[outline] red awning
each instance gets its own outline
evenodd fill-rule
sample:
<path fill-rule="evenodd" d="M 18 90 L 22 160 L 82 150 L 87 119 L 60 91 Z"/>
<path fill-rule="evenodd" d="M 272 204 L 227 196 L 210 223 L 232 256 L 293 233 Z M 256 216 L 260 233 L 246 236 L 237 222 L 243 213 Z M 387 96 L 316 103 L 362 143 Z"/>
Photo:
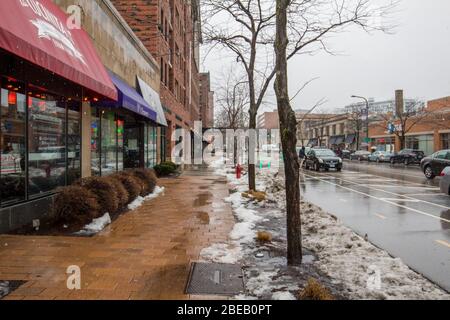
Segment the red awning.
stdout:
<path fill-rule="evenodd" d="M 50 0 L 0 0 L 0 47 L 18 56 L 85 87 L 110 99 L 117 100 L 118 93 L 102 63 L 87 33 L 81 29 L 68 29 L 67 24 L 67 15 Z"/>

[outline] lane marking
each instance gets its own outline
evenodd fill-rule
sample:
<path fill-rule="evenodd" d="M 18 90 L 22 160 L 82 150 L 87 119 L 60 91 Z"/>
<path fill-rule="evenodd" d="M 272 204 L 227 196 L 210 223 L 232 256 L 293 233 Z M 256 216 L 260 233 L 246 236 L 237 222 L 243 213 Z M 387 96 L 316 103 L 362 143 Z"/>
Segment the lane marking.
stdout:
<path fill-rule="evenodd" d="M 435 242 L 439 244 L 447 247 L 450 248 L 450 243 L 446 242 L 448 241 L 440 240 L 435 240 Z"/>
<path fill-rule="evenodd" d="M 430 217 L 431 218 L 450 223 L 450 220 L 439 217 L 436 216 L 422 211 L 405 206 L 390 201 L 384 200 L 369 194 L 352 189 L 341 185 L 329 182 L 330 181 L 323 180 L 317 177 L 314 177 L 319 181 L 321 181 L 328 184 L 339 187 L 364 196 L 384 202 L 401 208 L 406 209 L 419 214 Z M 309 176 L 312 177 L 314 176 Z"/>
<path fill-rule="evenodd" d="M 339 178 L 337 179 L 341 180 L 341 181 L 356 185 L 360 187 L 365 187 L 369 189 L 371 189 L 396 196 L 408 198 L 414 200 L 419 200 L 424 203 L 425 203 L 438 207 L 445 209 L 450 210 L 450 207 L 438 204 L 424 200 L 414 198 L 407 196 L 409 195 L 404 195 L 397 193 L 392 192 L 372 187 L 374 186 L 359 184 L 345 179 Z M 324 175 L 320 174 L 320 176 L 330 176 L 325 174 Z"/>
<path fill-rule="evenodd" d="M 385 220 L 388 218 L 383 215 L 379 214 L 376 213 L 375 215 L 380 218 L 380 219 Z"/>
<path fill-rule="evenodd" d="M 408 202 L 417 203 L 422 201 L 420 200 L 416 200 L 418 199 L 413 200 L 409 199 L 403 199 L 387 198 L 379 198 L 382 200 L 393 201 L 398 202 L 396 201 L 401 202 Z"/>
<path fill-rule="evenodd" d="M 421 189 L 433 191 L 439 191 L 440 189 L 436 187 L 429 187 L 417 186 L 413 186 L 395 185 L 371 185 L 369 186 L 378 187 L 391 187 L 389 188 L 396 187 L 400 187 L 406 189 Z"/>

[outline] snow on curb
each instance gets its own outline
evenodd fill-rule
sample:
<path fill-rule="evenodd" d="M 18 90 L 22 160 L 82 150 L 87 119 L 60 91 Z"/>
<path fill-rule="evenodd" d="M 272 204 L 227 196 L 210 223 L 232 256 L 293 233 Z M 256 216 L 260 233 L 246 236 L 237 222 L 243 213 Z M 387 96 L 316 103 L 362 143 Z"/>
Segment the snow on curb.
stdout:
<path fill-rule="evenodd" d="M 450 295 L 427 279 L 409 268 L 400 259 L 392 257 L 385 251 L 364 240 L 349 228 L 345 226 L 337 219 L 312 204 L 302 202 L 303 243 L 306 248 L 313 251 L 318 256 L 318 261 L 314 262 L 315 266 L 332 279 L 333 283 L 341 285 L 346 290 L 342 294 L 352 299 L 450 299 Z M 231 169 L 226 167 L 220 159 L 211 165 L 216 174 L 226 176 L 231 187 L 235 192 L 224 200 L 231 204 L 238 221 L 230 234 L 231 243 L 216 244 L 201 251 L 201 256 L 204 260 L 225 263 L 238 263 L 249 251 L 248 247 L 255 242 L 256 224 L 264 218 L 258 215 L 257 206 L 250 204 L 250 200 L 242 197 L 241 193 L 247 190 L 247 176 L 237 180 Z M 274 214 L 285 217 L 285 181 L 273 170 L 258 171 L 257 182 L 259 191 L 267 192 L 268 200 L 258 206 L 268 206 L 274 210 Z M 276 292 L 276 286 L 272 282 L 277 273 L 276 269 L 273 271 L 263 272 L 257 276 L 249 279 L 246 284 L 247 290 L 253 296 L 259 297 L 266 292 L 273 292 L 272 299 L 279 299 L 288 300 L 295 297 L 289 292 Z M 241 295 L 234 298 L 239 299 L 255 298 Z"/>
<path fill-rule="evenodd" d="M 107 226 L 111 224 L 111 218 L 109 213 L 107 213 L 100 217 L 95 219 L 89 224 L 85 226 L 84 226 L 82 230 L 76 233 L 78 235 L 91 235 L 97 233 L 101 231 Z"/>
<path fill-rule="evenodd" d="M 136 198 L 133 202 L 128 205 L 128 209 L 130 210 L 134 210 L 142 206 L 144 202 L 157 198 L 160 194 L 164 193 L 165 189 L 166 188 L 162 187 L 156 186 L 154 192 L 144 197 L 140 196 Z"/>

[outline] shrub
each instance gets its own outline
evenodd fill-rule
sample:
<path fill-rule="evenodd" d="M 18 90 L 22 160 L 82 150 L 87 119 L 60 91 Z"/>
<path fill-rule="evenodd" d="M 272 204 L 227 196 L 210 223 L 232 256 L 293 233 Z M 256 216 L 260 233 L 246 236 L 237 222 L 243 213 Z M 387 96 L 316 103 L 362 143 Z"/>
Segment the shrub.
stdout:
<path fill-rule="evenodd" d="M 90 190 L 98 199 L 98 203 L 105 214 L 107 212 L 112 214 L 118 211 L 119 205 L 118 193 L 113 183 L 106 177 L 90 177 L 78 181 L 77 184 Z"/>
<path fill-rule="evenodd" d="M 300 294 L 299 296 L 300 300 L 334 300 L 334 298 L 328 290 L 315 279 L 311 278 L 308 281 L 306 286 Z"/>
<path fill-rule="evenodd" d="M 75 185 L 59 189 L 59 192 L 55 199 L 53 209 L 53 218 L 55 222 L 62 223 L 75 223 L 86 224 L 90 222 L 100 214 L 100 206 L 98 203 L 97 197 L 88 189 L 80 186 Z"/>
<path fill-rule="evenodd" d="M 273 238 L 272 234 L 270 232 L 264 231 L 258 231 L 257 234 L 257 240 L 263 243 L 267 242 L 271 242 Z"/>
<path fill-rule="evenodd" d="M 163 162 L 160 164 L 155 166 L 154 169 L 156 173 L 159 177 L 166 176 L 167 176 L 176 172 L 177 170 L 177 166 L 175 163 L 171 162 Z"/>
<path fill-rule="evenodd" d="M 127 203 L 128 204 L 132 202 L 140 195 L 142 188 L 142 184 L 138 179 L 131 175 L 125 172 L 121 172 L 113 176 L 116 178 L 120 181 L 126 190 L 128 194 L 128 198 Z"/>
<path fill-rule="evenodd" d="M 131 171 L 132 175 L 137 178 L 143 183 L 144 187 L 144 196 L 153 193 L 154 190 L 156 186 L 157 180 L 156 174 L 155 174 L 154 170 L 150 169 L 140 168 L 141 169 L 136 169 Z"/>
<path fill-rule="evenodd" d="M 114 187 L 117 193 L 118 203 L 119 209 L 121 209 L 125 208 L 128 203 L 129 199 L 129 194 L 122 182 L 116 175 L 111 175 L 113 176 L 108 176 L 107 179 Z"/>

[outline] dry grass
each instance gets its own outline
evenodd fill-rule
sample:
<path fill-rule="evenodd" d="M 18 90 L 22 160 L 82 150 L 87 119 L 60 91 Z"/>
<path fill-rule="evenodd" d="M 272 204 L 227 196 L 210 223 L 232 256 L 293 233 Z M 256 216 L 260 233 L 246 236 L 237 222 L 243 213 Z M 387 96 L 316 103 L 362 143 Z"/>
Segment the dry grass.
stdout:
<path fill-rule="evenodd" d="M 307 283 L 307 284 L 303 290 L 299 294 L 299 299 L 302 300 L 334 300 L 334 298 L 331 294 L 327 288 L 326 288 L 315 279 L 311 278 L 310 278 Z"/>
<path fill-rule="evenodd" d="M 261 192 L 250 190 L 251 191 L 242 193 L 242 197 L 255 200 L 259 202 L 265 201 L 267 196 L 265 192 Z"/>
<path fill-rule="evenodd" d="M 258 241 L 263 243 L 270 242 L 273 240 L 273 237 L 271 233 L 266 231 L 258 231 L 257 234 L 257 239 Z"/>

